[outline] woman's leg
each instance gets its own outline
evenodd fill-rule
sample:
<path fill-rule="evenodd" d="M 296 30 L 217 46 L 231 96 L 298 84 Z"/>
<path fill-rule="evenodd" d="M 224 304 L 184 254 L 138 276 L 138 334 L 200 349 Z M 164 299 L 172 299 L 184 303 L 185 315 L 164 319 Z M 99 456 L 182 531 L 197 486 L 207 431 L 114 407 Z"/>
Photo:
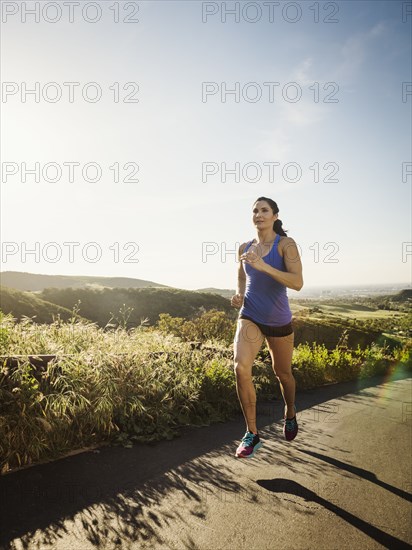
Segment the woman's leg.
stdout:
<path fill-rule="evenodd" d="M 266 337 L 267 342 L 272 361 L 272 365 L 275 375 L 279 381 L 280 387 L 286 406 L 286 414 L 287 418 L 292 418 L 295 414 L 294 408 L 296 383 L 292 371 L 292 359 L 294 343 L 294 333 L 281 337 Z"/>
<path fill-rule="evenodd" d="M 236 387 L 238 396 L 246 423 L 246 430 L 257 434 L 256 417 L 256 395 L 252 379 L 252 369 L 253 363 L 263 343 L 264 337 L 256 324 L 247 319 L 239 319 L 234 342 L 234 370 L 236 378 Z"/>

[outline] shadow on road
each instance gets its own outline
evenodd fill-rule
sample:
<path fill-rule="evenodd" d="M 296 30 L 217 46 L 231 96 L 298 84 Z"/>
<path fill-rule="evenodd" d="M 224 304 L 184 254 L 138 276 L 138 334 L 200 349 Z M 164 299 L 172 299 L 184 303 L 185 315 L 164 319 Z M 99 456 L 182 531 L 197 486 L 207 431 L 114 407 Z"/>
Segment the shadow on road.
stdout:
<path fill-rule="evenodd" d="M 0 476 L 0 543 L 6 549 L 14 539 L 20 538 L 23 546 L 41 550 L 50 547 L 67 532 L 67 521 L 76 517 L 75 529 L 70 535 L 78 540 L 78 548 L 85 539 L 96 547 L 114 544 L 127 548 L 130 542 L 162 544 L 159 527 L 167 525 L 177 519 L 185 523 L 185 517 L 205 519 L 206 499 L 200 490 L 208 485 L 216 494 L 220 492 L 238 493 L 243 488 L 235 481 L 239 476 L 239 465 L 236 459 L 221 467 L 218 461 L 232 456 L 245 429 L 243 417 L 240 412 L 236 419 L 208 427 L 196 428 L 182 428 L 180 437 L 170 441 L 161 441 L 151 445 L 137 444 L 132 448 L 105 447 Z M 328 400 L 355 393 L 354 398 L 365 388 L 388 382 L 383 376 L 365 380 L 338 384 L 297 393 L 296 402 L 302 412 L 317 406 L 320 413 Z M 283 416 L 283 402 L 278 401 L 258 405 L 258 427 L 267 432 L 273 429 L 276 437 L 267 440 L 266 449 L 276 448 L 276 464 L 286 463 L 291 469 L 290 447 L 279 445 L 280 421 Z M 377 540 L 388 541 L 389 546 L 398 548 L 399 540 L 360 520 L 307 488 L 288 481 L 287 490 L 324 506 Z M 323 455 L 307 452 L 308 457 L 294 455 L 295 463 L 309 464 L 310 456 L 326 460 L 356 475 L 360 475 L 405 498 L 404 492 L 380 482 L 373 473 L 350 466 Z M 166 507 L 161 514 L 154 512 L 174 489 L 187 497 L 187 508 Z M 263 488 L 276 492 L 281 481 L 284 492 L 285 480 L 261 480 Z M 324 464 L 310 463 L 311 475 L 322 472 Z M 410 373 L 394 373 L 389 381 L 410 377 Z M 273 464 L 273 456 L 262 454 L 260 460 Z M 42 532 L 33 539 L 34 533 L 38 530 Z"/>
<path fill-rule="evenodd" d="M 269 480 L 257 480 L 258 485 L 273 493 L 287 493 L 291 495 L 295 495 L 306 500 L 320 505 L 332 512 L 352 525 L 376 541 L 380 544 L 392 549 L 410 548 L 410 545 L 395 537 L 390 535 L 357 517 L 329 501 L 321 497 L 311 490 L 292 480 L 279 479 L 275 479 Z"/>
<path fill-rule="evenodd" d="M 298 449 L 301 452 L 324 461 L 343 470 L 345 470 L 353 474 L 371 482 L 412 503 L 412 494 L 392 486 L 385 482 L 378 479 L 376 475 L 372 472 L 343 462 L 336 459 L 310 450 Z"/>

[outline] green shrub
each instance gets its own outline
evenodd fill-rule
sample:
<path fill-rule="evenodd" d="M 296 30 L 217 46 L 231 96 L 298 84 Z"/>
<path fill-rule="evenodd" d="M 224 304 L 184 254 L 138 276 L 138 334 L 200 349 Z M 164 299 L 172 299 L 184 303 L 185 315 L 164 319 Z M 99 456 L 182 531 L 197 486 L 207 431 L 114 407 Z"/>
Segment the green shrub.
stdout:
<path fill-rule="evenodd" d="M 177 317 L 173 317 L 168 313 L 160 313 L 156 328 L 161 331 L 165 333 L 170 333 L 181 338 L 182 334 L 182 327 L 185 322 L 184 318 Z"/>
<path fill-rule="evenodd" d="M 217 357 L 207 361 L 201 366 L 197 368 L 197 372 L 201 379 L 200 402 L 207 405 L 205 410 L 207 418 L 215 420 L 227 418 L 234 412 L 239 410 L 239 405 L 236 390 L 235 374 L 233 368 L 233 362 L 229 359 L 222 357 Z M 200 407 L 199 413 L 202 412 Z"/>
<path fill-rule="evenodd" d="M 292 367 L 295 367 L 293 371 L 299 388 L 311 388 L 325 383 L 327 379 L 325 371 L 328 358 L 328 351 L 324 344 L 320 344 L 312 343 L 312 347 L 308 344 L 301 344 L 293 349 Z"/>
<path fill-rule="evenodd" d="M 384 374 L 388 367 L 388 361 L 390 358 L 385 354 L 386 349 L 379 346 L 372 342 L 372 345 L 364 351 L 363 356 L 363 361 L 360 367 L 359 377 L 364 378 L 380 374 Z"/>
<path fill-rule="evenodd" d="M 412 370 L 412 340 L 408 340 L 401 349 L 396 349 L 393 353 L 394 359 L 398 365 L 408 370 Z"/>
<path fill-rule="evenodd" d="M 330 381 L 337 382 L 347 381 L 355 379 L 358 376 L 360 368 L 360 363 L 356 356 L 354 357 L 351 351 L 340 349 L 336 347 L 336 348 L 330 351 L 325 370 L 327 377 Z"/>
<path fill-rule="evenodd" d="M 156 327 L 157 329 L 167 333 L 171 333 L 181 338 L 185 341 L 199 341 L 204 342 L 217 340 L 230 345 L 233 341 L 235 334 L 236 327 L 234 321 L 228 317 L 227 313 L 214 309 L 206 311 L 201 310 L 200 314 L 189 320 L 177 317 L 173 317 L 169 314 L 160 314 Z"/>

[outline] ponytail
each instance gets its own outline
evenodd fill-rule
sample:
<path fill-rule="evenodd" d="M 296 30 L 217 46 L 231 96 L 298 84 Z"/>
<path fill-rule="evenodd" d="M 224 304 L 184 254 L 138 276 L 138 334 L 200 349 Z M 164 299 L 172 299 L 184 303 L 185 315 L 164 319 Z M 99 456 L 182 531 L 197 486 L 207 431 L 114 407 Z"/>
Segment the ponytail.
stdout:
<path fill-rule="evenodd" d="M 287 236 L 287 232 L 282 228 L 282 221 L 279 219 L 278 219 L 274 222 L 273 229 L 277 234 L 278 234 L 282 236 Z"/>

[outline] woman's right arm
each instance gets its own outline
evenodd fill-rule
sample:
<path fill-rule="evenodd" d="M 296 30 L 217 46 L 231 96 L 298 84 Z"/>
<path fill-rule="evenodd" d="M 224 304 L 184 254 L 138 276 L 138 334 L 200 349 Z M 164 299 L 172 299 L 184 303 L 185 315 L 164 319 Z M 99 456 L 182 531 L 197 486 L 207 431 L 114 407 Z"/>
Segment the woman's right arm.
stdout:
<path fill-rule="evenodd" d="M 231 305 L 238 308 L 241 308 L 243 304 L 246 285 L 246 275 L 244 270 L 243 263 L 240 259 L 240 257 L 243 253 L 247 243 L 243 243 L 239 248 L 238 255 L 239 266 L 238 270 L 237 285 L 237 291 L 236 295 L 232 296 L 231 301 Z"/>
<path fill-rule="evenodd" d="M 247 243 L 243 243 L 239 248 L 238 255 L 239 266 L 238 271 L 237 290 L 237 294 L 241 294 L 243 297 L 245 293 L 246 283 L 246 275 L 244 269 L 243 263 L 240 259 L 241 254 L 242 255 Z"/>

